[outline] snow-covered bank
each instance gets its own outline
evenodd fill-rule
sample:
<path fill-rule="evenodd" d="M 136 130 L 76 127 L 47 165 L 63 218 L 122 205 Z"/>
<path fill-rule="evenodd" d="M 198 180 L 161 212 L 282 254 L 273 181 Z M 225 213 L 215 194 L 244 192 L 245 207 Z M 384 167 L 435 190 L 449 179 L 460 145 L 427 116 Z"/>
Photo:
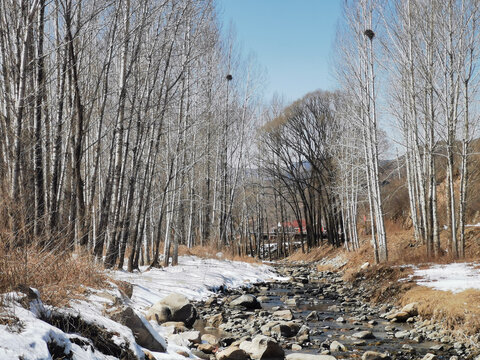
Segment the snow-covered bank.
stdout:
<path fill-rule="evenodd" d="M 478 263 L 450 263 L 452 264 L 440 265 L 433 265 L 429 268 L 425 269 L 414 269 L 414 273 L 410 277 L 415 279 L 417 284 L 438 290 L 449 291 L 456 293 L 469 289 L 480 289 L 480 269 Z"/>
<path fill-rule="evenodd" d="M 262 282 L 268 280 L 282 280 L 273 270 L 270 266 L 233 261 L 213 259 L 203 259 L 192 256 L 181 256 L 177 266 L 147 271 L 145 267 L 141 269 L 142 274 L 117 271 L 112 274 L 115 279 L 129 282 L 134 284 L 132 300 L 134 309 L 141 311 L 149 307 L 171 293 L 175 292 L 182 294 L 191 300 L 204 300 L 220 287 L 235 288 L 251 283 Z"/>
<path fill-rule="evenodd" d="M 234 288 L 257 282 L 272 280 L 281 280 L 269 266 L 223 260 L 205 259 L 187 256 L 180 257 L 178 266 L 139 272 L 132 274 L 120 271 L 109 273 L 115 279 L 130 282 L 133 286 L 133 294 L 130 300 L 125 298 L 116 287 L 104 290 L 93 290 L 86 300 L 71 300 L 69 309 L 61 309 L 61 313 L 74 317 L 80 317 L 83 321 L 100 326 L 113 335 L 111 341 L 115 344 L 126 349 L 139 358 L 143 358 L 143 349 L 135 343 L 132 331 L 127 327 L 115 322 L 106 316 L 106 310 L 115 306 L 118 299 L 123 298 L 123 302 L 134 310 L 159 341 L 164 344 L 169 335 L 167 329 L 153 323 L 149 324 L 143 317 L 149 307 L 171 293 L 180 293 L 192 300 L 203 300 L 221 287 Z M 57 346 L 74 359 L 89 360 L 111 360 L 117 358 L 100 353 L 91 340 L 75 334 L 73 329 L 67 333 L 41 320 L 40 312 L 48 313 L 54 309 L 45 307 L 37 300 L 30 302 L 30 309 L 25 309 L 21 304 L 25 304 L 21 294 L 12 294 L 9 301 L 5 302 L 0 318 L 0 359 L 50 359 L 50 352 Z M 184 359 L 184 355 L 178 355 L 179 351 L 190 354 L 190 358 L 195 358 L 187 347 L 168 343 L 167 353 L 150 352 L 158 359 Z M 72 338 L 81 339 L 74 342 Z"/>

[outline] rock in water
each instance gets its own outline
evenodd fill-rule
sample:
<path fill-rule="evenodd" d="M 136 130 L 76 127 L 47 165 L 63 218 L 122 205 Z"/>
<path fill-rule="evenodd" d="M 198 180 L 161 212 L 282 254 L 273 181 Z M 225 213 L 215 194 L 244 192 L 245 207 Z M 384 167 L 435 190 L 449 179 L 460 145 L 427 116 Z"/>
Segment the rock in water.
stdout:
<path fill-rule="evenodd" d="M 337 341 L 333 341 L 330 345 L 330 351 L 335 352 L 340 351 L 344 352 L 347 351 L 347 348 L 341 343 Z"/>
<path fill-rule="evenodd" d="M 248 294 L 239 297 L 230 302 L 229 306 L 234 307 L 245 307 L 245 308 L 250 310 L 257 309 L 261 309 L 261 305 L 258 301 L 255 296 Z"/>
<path fill-rule="evenodd" d="M 292 337 L 296 335 L 300 329 L 300 324 L 293 322 L 282 322 L 272 327 L 270 331 L 272 335 L 275 334 L 282 337 L 288 337 L 286 338 Z"/>
<path fill-rule="evenodd" d="M 374 339 L 375 337 L 371 331 L 365 330 L 366 331 L 361 331 L 353 334 L 352 337 L 358 339 Z"/>
<path fill-rule="evenodd" d="M 287 309 L 288 310 L 280 310 L 276 311 L 273 313 L 273 317 L 280 319 L 289 321 L 294 319 L 293 313 L 291 310 Z"/>
<path fill-rule="evenodd" d="M 362 356 L 362 360 L 390 360 L 390 357 L 386 354 L 381 353 L 373 351 L 366 351 Z"/>
<path fill-rule="evenodd" d="M 240 344 L 240 348 L 250 355 L 251 358 L 255 360 L 276 359 L 283 359 L 285 355 L 282 347 L 272 338 L 261 335 L 257 335 L 252 341 L 245 341 Z"/>

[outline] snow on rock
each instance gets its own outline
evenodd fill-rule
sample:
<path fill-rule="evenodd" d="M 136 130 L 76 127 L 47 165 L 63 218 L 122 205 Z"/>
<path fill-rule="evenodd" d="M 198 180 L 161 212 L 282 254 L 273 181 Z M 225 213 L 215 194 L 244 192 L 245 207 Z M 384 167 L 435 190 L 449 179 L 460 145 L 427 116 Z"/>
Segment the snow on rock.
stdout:
<path fill-rule="evenodd" d="M 434 265 L 426 269 L 415 269 L 413 275 L 409 276 L 415 278 L 418 285 L 426 286 L 437 290 L 450 291 L 457 293 L 469 289 L 480 289 L 480 271 L 479 264 L 475 263 L 450 263 L 452 264 L 440 265 Z"/>
<path fill-rule="evenodd" d="M 116 271 L 111 274 L 115 279 L 129 282 L 134 285 L 131 305 L 134 309 L 145 312 L 156 303 L 168 295 L 175 292 L 183 295 L 192 300 L 202 300 L 212 295 L 215 291 L 222 287 L 232 288 L 244 286 L 250 283 L 262 282 L 271 279 L 288 280 L 277 276 L 271 267 L 264 265 L 252 264 L 235 261 L 212 259 L 203 259 L 192 256 L 180 256 L 179 265 L 161 269 L 153 269 L 146 271 L 146 267 L 141 268 L 142 273 L 129 273 L 122 271 Z"/>
<path fill-rule="evenodd" d="M 51 359 L 51 355 L 48 346 L 52 344 L 61 349 L 63 348 L 65 355 L 71 354 L 74 360 L 112 360 L 114 357 L 104 355 L 98 352 L 93 352 L 91 348 L 79 346 L 71 342 L 68 334 L 38 318 L 38 314 L 22 307 L 16 300 L 11 299 L 7 306 L 5 303 L 1 316 L 3 318 L 10 316 L 17 318 L 14 325 L 0 325 L 0 359 L 21 359 L 28 360 Z M 39 301 L 37 301 L 37 306 L 39 305 Z"/>

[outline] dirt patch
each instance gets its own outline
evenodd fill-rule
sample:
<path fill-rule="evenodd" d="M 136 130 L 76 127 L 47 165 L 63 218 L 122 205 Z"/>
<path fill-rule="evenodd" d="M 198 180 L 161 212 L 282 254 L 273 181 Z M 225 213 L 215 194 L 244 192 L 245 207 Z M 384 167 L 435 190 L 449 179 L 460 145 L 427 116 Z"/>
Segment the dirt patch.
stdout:
<path fill-rule="evenodd" d="M 406 267 L 393 267 L 386 265 L 380 265 L 378 266 L 372 266 L 364 270 L 345 272 L 344 280 L 351 282 L 356 286 L 362 286 L 365 290 L 365 294 L 370 301 L 377 304 L 380 303 L 397 303 L 407 291 L 417 286 L 412 280 L 404 281 L 398 281 L 406 278 L 413 273 L 413 269 Z"/>

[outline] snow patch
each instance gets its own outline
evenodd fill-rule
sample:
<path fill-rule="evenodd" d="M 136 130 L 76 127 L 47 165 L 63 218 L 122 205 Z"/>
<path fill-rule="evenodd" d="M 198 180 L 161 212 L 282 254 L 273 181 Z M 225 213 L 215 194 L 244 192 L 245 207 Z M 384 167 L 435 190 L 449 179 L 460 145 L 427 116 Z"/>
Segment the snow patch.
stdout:
<path fill-rule="evenodd" d="M 153 269 L 146 271 L 147 267 L 141 267 L 141 273 L 130 273 L 123 271 L 115 271 L 111 273 L 115 279 L 129 282 L 133 284 L 132 307 L 140 312 L 144 311 L 171 293 L 179 293 L 191 300 L 203 300 L 214 294 L 220 287 L 236 288 L 250 284 L 270 280 L 285 280 L 274 273 L 274 269 L 269 266 L 234 261 L 214 259 L 203 259 L 193 256 L 180 256 L 178 265 L 160 269 Z"/>
<path fill-rule="evenodd" d="M 438 290 L 449 291 L 456 293 L 469 289 L 480 289 L 480 264 L 476 263 L 451 263 L 453 264 L 441 265 L 434 265 L 426 269 L 415 269 L 413 274 L 409 278 L 414 278 L 417 284 Z"/>

